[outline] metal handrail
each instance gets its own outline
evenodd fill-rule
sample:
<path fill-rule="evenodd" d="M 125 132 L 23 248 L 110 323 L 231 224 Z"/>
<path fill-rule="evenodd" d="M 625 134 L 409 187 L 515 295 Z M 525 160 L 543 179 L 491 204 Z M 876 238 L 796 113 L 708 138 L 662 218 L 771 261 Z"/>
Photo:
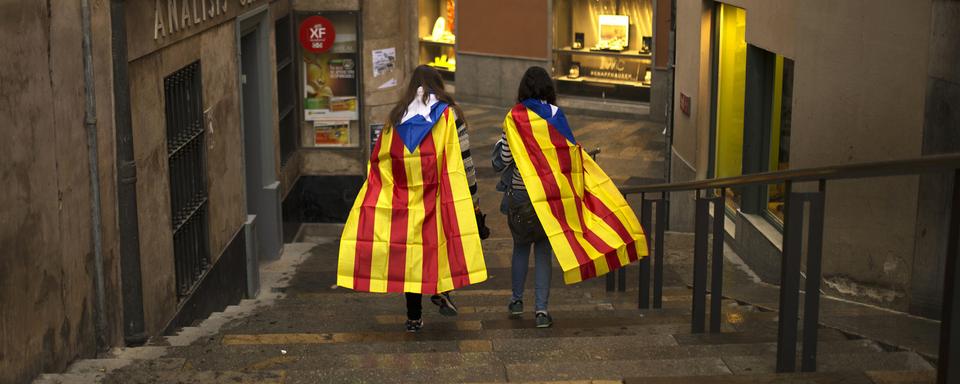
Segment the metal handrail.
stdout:
<path fill-rule="evenodd" d="M 700 180 L 672 183 L 666 183 L 638 186 L 624 186 L 619 188 L 622 194 L 681 191 L 717 188 L 726 188 L 749 185 L 764 184 L 775 184 L 785 182 L 808 182 L 824 180 L 849 179 L 911 175 L 947 171 L 960 168 L 960 153 L 953 154 L 927 156 L 914 159 L 859 163 L 835 166 L 777 171 L 759 173 L 725 178 Z"/>
<path fill-rule="evenodd" d="M 691 333 L 702 333 L 706 331 L 708 259 L 712 258 L 710 265 L 710 305 L 709 332 L 721 332 L 724 233 L 723 214 L 710 214 L 711 204 L 715 213 L 725 209 L 726 189 L 754 185 L 784 184 L 784 215 L 777 345 L 777 372 L 796 372 L 801 265 L 805 258 L 807 272 L 803 305 L 803 337 L 800 358 L 802 372 L 816 371 L 820 304 L 820 292 L 826 192 L 828 181 L 941 173 L 953 173 L 951 206 L 946 207 L 949 220 L 946 239 L 946 257 L 937 383 L 956 383 L 960 370 L 960 342 L 956 342 L 960 328 L 960 310 L 952 305 L 960 295 L 960 281 L 955 282 L 952 277 L 960 274 L 960 159 L 960 152 L 909 159 L 768 172 L 724 178 L 648 185 L 618 187 L 623 194 L 641 194 L 640 219 L 651 255 L 639 261 L 639 287 L 638 308 L 645 309 L 654 309 L 662 308 L 662 299 L 665 221 L 670 201 L 668 192 L 695 191 L 693 273 L 693 295 L 691 313 Z M 794 189 L 795 183 L 819 182 L 815 192 L 801 192 Z M 614 291 L 614 279 L 611 273 L 607 280 L 607 291 Z M 620 291 L 624 290 L 625 276 L 620 270 Z M 712 247 L 707 243 L 710 235 L 713 239 Z M 654 269 L 651 289 L 651 265 Z M 707 193 L 712 189 L 718 190 L 716 194 Z M 651 215 L 656 210 L 656 221 Z"/>

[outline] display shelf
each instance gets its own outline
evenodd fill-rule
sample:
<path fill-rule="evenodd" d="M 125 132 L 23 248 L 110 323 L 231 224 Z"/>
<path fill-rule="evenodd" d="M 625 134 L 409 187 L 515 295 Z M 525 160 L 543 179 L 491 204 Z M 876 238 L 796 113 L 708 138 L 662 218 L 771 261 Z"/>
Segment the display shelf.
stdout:
<path fill-rule="evenodd" d="M 553 50 L 555 53 L 577 55 L 587 55 L 602 56 L 641 59 L 652 59 L 652 53 L 642 53 L 637 50 L 611 51 L 593 51 L 587 48 L 577 50 L 570 47 L 564 47 L 562 48 L 557 48 Z"/>
<path fill-rule="evenodd" d="M 447 67 L 435 65 L 434 63 L 427 63 L 427 65 L 435 69 L 439 72 L 445 72 L 454 73 L 456 69 L 451 69 Z"/>
<path fill-rule="evenodd" d="M 582 76 L 575 78 L 571 78 L 565 75 L 563 76 L 559 76 L 555 78 L 558 81 L 577 83 L 593 83 L 635 87 L 644 88 L 650 88 L 650 84 L 637 81 L 619 80 L 596 77 L 588 76 Z"/>
<path fill-rule="evenodd" d="M 434 45 L 448 47 L 455 47 L 455 43 L 451 42 L 444 42 L 427 39 L 421 38 L 419 40 L 421 44 Z"/>

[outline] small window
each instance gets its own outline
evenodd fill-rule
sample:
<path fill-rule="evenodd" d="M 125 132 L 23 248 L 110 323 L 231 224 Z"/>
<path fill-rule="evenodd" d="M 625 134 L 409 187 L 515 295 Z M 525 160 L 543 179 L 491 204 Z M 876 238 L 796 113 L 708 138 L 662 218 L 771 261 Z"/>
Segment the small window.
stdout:
<path fill-rule="evenodd" d="M 789 150 L 792 115 L 792 96 L 794 64 L 792 60 L 776 55 L 775 61 L 773 90 L 771 95 L 772 105 L 770 129 L 769 156 L 767 171 L 773 171 L 789 169 Z M 784 197 L 785 189 L 783 184 L 776 184 L 768 187 L 766 199 L 766 210 L 776 220 L 782 223 L 784 216 L 783 210 L 785 201 Z"/>
<path fill-rule="evenodd" d="M 205 130 L 203 114 L 201 66 L 197 61 L 164 78 L 165 106 L 171 211 L 173 231 L 175 274 L 178 299 L 187 297 L 210 266 L 208 228 L 208 197 L 206 173 L 205 140 Z"/>

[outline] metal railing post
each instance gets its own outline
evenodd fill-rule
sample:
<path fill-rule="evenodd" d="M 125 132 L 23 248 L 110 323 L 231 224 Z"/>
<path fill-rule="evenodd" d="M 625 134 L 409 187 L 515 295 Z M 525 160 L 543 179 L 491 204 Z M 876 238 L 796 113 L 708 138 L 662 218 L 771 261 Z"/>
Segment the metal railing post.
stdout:
<path fill-rule="evenodd" d="M 719 188 L 719 197 L 714 199 L 713 238 L 713 242 L 711 284 L 711 298 L 710 333 L 719 333 L 721 329 L 723 270 L 724 260 L 723 252 L 724 248 L 725 230 L 724 226 L 725 214 L 725 202 L 726 188 Z"/>
<path fill-rule="evenodd" d="M 705 325 L 705 314 L 707 262 L 708 229 L 709 221 L 709 208 L 710 200 L 701 196 L 699 189 L 696 194 L 694 254 L 692 316 L 691 333 L 703 333 Z"/>
<path fill-rule="evenodd" d="M 802 245 L 802 229 L 804 206 L 802 195 L 791 192 L 792 188 L 791 182 L 787 182 L 785 187 L 786 203 L 782 252 L 777 349 L 777 372 L 794 372 L 796 368 L 796 355 L 798 324 L 799 283 Z"/>
<path fill-rule="evenodd" d="M 826 181 L 821 179 L 818 193 L 809 195 L 809 217 L 807 243 L 806 282 L 805 289 L 805 299 L 803 321 L 803 343 L 801 357 L 801 372 L 815 372 L 817 368 L 817 344 L 819 324 L 820 293 L 822 258 L 822 250 L 824 227 L 825 189 Z"/>
<path fill-rule="evenodd" d="M 654 248 L 655 248 L 654 254 L 653 285 L 653 308 L 658 309 L 662 308 L 663 284 L 664 252 L 664 235 L 666 224 L 668 208 L 668 202 L 665 191 L 663 192 L 657 206 L 656 224 Z"/>
<path fill-rule="evenodd" d="M 644 228 L 644 233 L 648 249 L 648 256 L 641 259 L 639 263 L 639 309 L 650 309 L 650 269 L 651 259 L 649 256 L 650 242 L 651 238 L 650 234 L 652 222 L 652 217 L 653 201 L 642 198 L 641 221 L 641 227 Z"/>
<path fill-rule="evenodd" d="M 956 169 L 953 174 L 952 205 L 950 209 L 950 218 L 947 235 L 946 262 L 944 273 L 944 283 L 940 337 L 939 356 L 937 367 L 937 382 L 941 384 L 953 383 L 960 379 L 960 317 L 955 311 L 960 305 L 960 284 L 955 280 L 960 274 L 960 263 L 958 259 L 960 251 L 960 213 L 960 169 Z"/>
<path fill-rule="evenodd" d="M 612 273 L 608 273 L 605 277 L 606 287 L 606 292 L 611 292 L 615 291 L 616 287 L 616 281 Z"/>

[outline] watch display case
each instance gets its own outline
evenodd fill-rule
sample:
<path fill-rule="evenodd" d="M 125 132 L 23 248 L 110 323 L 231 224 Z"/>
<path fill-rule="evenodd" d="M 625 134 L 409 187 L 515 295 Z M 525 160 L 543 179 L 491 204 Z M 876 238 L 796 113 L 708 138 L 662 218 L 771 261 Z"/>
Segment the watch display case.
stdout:
<path fill-rule="evenodd" d="M 652 66 L 653 0 L 554 0 L 553 37 L 553 71 L 560 94 L 649 102 Z"/>
<path fill-rule="evenodd" d="M 419 48 L 419 63 L 429 65 L 437 69 L 446 81 L 453 81 L 456 68 L 456 60 L 455 11 L 455 0 L 419 0 L 418 30 Z"/>

